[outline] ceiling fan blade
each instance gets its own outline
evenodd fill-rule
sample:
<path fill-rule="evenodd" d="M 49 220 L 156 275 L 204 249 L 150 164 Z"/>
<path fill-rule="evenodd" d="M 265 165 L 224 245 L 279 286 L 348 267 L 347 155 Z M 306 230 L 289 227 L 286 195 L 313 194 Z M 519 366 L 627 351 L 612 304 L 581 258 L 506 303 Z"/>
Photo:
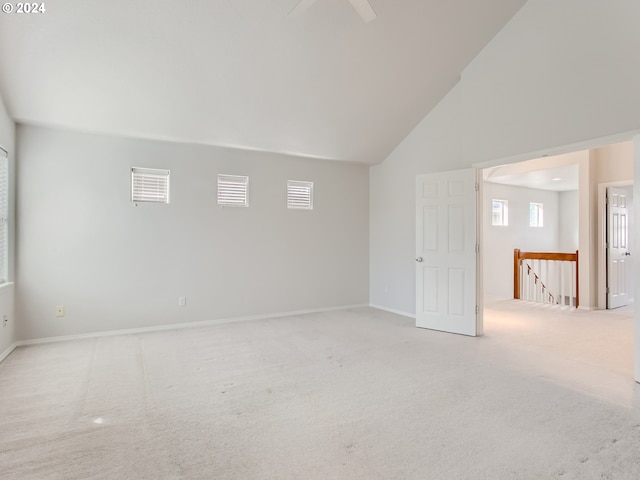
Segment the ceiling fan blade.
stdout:
<path fill-rule="evenodd" d="M 300 0 L 300 2 L 290 11 L 288 15 L 294 17 L 304 12 L 316 2 L 316 0 Z"/>
<path fill-rule="evenodd" d="M 355 9 L 365 22 L 369 22 L 375 19 L 377 16 L 375 12 L 370 4 L 368 0 L 349 0 L 354 9 Z"/>

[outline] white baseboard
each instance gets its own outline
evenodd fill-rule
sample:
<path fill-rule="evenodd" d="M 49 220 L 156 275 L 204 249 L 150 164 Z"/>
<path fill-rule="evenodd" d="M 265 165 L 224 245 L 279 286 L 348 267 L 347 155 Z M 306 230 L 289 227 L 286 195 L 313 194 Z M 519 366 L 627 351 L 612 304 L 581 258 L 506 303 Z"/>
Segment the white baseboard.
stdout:
<path fill-rule="evenodd" d="M 415 319 L 416 315 L 415 314 L 399 310 L 378 305 L 373 304 L 369 304 L 370 307 L 385 311 L 399 315 Z"/>
<path fill-rule="evenodd" d="M 368 307 L 368 304 L 358 304 L 354 305 L 349 305 L 316 309 L 311 309 L 294 311 L 226 318 L 203 321 L 161 325 L 146 327 L 79 334 L 23 340 L 16 342 L 13 347 L 25 345 L 30 345 L 48 343 L 82 339 L 122 335 L 154 332 L 208 326 L 235 322 L 255 320 L 261 320 L 282 317 L 286 317 L 333 311 L 346 310 L 356 308 Z"/>
<path fill-rule="evenodd" d="M 11 354 L 15 349 L 18 345 L 18 343 L 14 343 L 8 347 L 4 352 L 0 353 L 0 362 L 1 362 Z"/>

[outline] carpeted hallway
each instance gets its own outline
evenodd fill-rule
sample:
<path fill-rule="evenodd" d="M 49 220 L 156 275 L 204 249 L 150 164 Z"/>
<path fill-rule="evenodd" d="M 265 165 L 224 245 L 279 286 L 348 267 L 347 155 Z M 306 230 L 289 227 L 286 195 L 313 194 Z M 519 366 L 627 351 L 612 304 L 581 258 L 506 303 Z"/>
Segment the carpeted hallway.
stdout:
<path fill-rule="evenodd" d="M 369 308 L 188 329 L 45 344 L 19 348 L 0 364 L 0 478 L 13 480 L 166 479 L 252 480 L 319 479 L 372 480 L 479 479 L 640 479 L 640 386 L 632 380 L 632 322 L 630 313 L 570 311 L 535 305 L 525 312 L 512 301 L 492 304 L 485 311 L 485 337 L 470 338 L 414 328 L 412 319 Z"/>

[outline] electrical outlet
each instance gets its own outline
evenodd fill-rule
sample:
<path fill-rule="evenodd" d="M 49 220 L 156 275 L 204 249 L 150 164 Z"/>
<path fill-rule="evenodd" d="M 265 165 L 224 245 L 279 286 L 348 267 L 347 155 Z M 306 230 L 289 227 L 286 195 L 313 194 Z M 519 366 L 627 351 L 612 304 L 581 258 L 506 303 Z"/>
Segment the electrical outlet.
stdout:
<path fill-rule="evenodd" d="M 5 314 L 3 317 L 3 327 L 6 327 L 7 326 L 9 321 L 8 317 L 9 316 Z"/>
<path fill-rule="evenodd" d="M 65 307 L 62 305 L 58 305 L 60 306 L 56 306 L 56 317 L 64 317 L 65 315 Z"/>
<path fill-rule="evenodd" d="M 178 298 L 178 306 L 184 307 L 185 305 L 186 307 L 186 297 L 184 296 L 182 296 Z"/>

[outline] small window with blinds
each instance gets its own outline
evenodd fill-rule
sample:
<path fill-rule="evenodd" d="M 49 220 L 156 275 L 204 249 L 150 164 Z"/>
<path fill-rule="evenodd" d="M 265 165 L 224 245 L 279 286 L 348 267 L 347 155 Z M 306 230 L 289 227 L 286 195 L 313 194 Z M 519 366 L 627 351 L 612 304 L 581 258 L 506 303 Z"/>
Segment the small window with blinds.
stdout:
<path fill-rule="evenodd" d="M 9 227 L 8 223 L 9 201 L 8 191 L 9 189 L 9 182 L 8 161 L 7 154 L 4 150 L 0 149 L 0 284 L 5 283 L 9 281 L 8 274 L 8 255 Z"/>
<path fill-rule="evenodd" d="M 133 167 L 131 170 L 131 201 L 135 203 L 143 202 L 154 203 L 169 203 L 169 184 L 170 170 L 165 170 Z"/>
<path fill-rule="evenodd" d="M 290 180 L 287 183 L 287 208 L 292 209 L 313 210 L 313 182 Z"/>
<path fill-rule="evenodd" d="M 245 176 L 230 175 L 224 174 L 218 174 L 217 181 L 217 203 L 221 206 L 248 207 L 248 193 L 249 177 Z"/>

